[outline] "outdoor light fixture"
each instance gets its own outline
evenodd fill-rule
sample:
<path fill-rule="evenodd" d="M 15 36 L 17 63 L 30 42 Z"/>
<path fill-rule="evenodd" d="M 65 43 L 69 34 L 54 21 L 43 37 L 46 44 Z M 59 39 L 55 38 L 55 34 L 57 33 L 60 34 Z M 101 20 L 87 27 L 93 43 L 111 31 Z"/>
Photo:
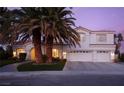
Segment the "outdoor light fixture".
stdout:
<path fill-rule="evenodd" d="M 65 52 L 63 52 L 63 59 L 67 59 L 66 58 L 67 53 Z"/>
<path fill-rule="evenodd" d="M 13 57 L 16 57 L 16 52 L 14 51 L 13 53 Z"/>
<path fill-rule="evenodd" d="M 115 59 L 115 55 L 114 52 L 111 52 L 111 60 L 114 60 Z"/>

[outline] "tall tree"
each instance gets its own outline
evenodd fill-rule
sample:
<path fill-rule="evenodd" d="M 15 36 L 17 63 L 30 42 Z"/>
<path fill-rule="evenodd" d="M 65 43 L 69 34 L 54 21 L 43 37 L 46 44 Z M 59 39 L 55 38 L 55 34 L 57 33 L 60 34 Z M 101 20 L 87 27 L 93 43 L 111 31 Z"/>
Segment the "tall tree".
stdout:
<path fill-rule="evenodd" d="M 46 7 L 41 8 L 39 7 L 32 7 L 28 8 L 24 7 L 26 8 L 21 8 L 21 10 L 19 10 L 19 12 L 16 11 L 9 13 L 12 14 L 12 18 L 11 16 L 8 16 L 15 20 L 11 22 L 10 20 L 9 24 L 10 27 L 7 32 L 6 30 L 7 33 L 7 39 L 13 41 L 14 42 L 20 41 L 25 41 L 32 36 L 34 46 L 35 50 L 36 62 L 39 63 L 41 62 L 42 58 L 41 41 L 41 36 L 43 35 L 45 36 L 46 54 L 47 54 L 49 58 L 48 62 L 52 62 L 52 51 L 53 45 L 54 43 L 63 44 L 67 44 L 70 46 L 76 46 L 76 44 L 79 44 L 80 37 L 78 33 L 73 29 L 75 26 L 74 22 L 75 18 L 72 17 L 72 13 L 73 14 L 71 10 L 63 7 L 54 7 L 50 8 Z M 21 16 L 15 16 L 15 13 L 20 15 L 21 12 Z M 8 39 L 8 38 L 12 38 L 10 39 Z"/>
<path fill-rule="evenodd" d="M 42 58 L 41 43 L 41 19 L 40 21 L 42 14 L 41 16 L 41 12 L 40 8 L 35 8 L 31 7 L 33 8 L 21 8 L 21 10 L 16 10 L 18 9 L 10 11 L 5 8 L 6 9 L 2 8 L 0 10 L 1 13 L 0 14 L 1 16 L 2 14 L 1 21 L 2 19 L 1 24 L 0 33 L 1 39 L 0 41 L 3 43 L 7 43 L 12 44 L 16 43 L 20 41 L 24 42 L 30 38 L 32 35 L 33 39 L 32 37 L 35 50 L 36 62 L 36 63 L 40 63 Z"/>
<path fill-rule="evenodd" d="M 68 44 L 70 46 L 76 46 L 77 43 L 79 45 L 80 36 L 79 35 L 74 29 L 75 25 L 74 20 L 76 20 L 76 19 L 72 17 L 72 13 L 73 14 L 71 10 L 64 7 L 51 7 L 53 8 L 48 7 L 50 8 L 45 8 L 46 12 L 46 14 L 44 20 L 46 27 L 45 25 L 46 29 L 44 31 L 45 36 L 46 52 L 46 53 L 48 57 L 48 62 L 52 62 L 52 51 L 53 45 L 54 43 L 63 44 Z"/>
<path fill-rule="evenodd" d="M 0 33 L 1 37 L 0 38 L 0 42 L 6 44 L 4 43 L 9 44 L 11 44 L 16 41 L 13 39 L 17 38 L 18 34 L 17 36 L 15 30 L 14 32 L 15 24 L 17 24 L 19 22 L 19 18 L 18 20 L 19 14 L 17 12 L 13 12 L 16 10 L 13 10 L 11 11 L 6 8 L 1 7 L 0 11 L 1 9 L 0 15 L 1 19 L 0 17 Z M 19 9 L 18 11 L 20 11 Z"/>
<path fill-rule="evenodd" d="M 10 26 L 10 18 L 9 14 L 10 16 L 9 10 L 5 7 L 0 7 L 0 43 L 3 43 L 5 41 L 3 39 L 5 34 L 8 34 L 8 31 L 7 31 Z"/>
<path fill-rule="evenodd" d="M 36 63 L 38 63 L 42 62 L 42 55 L 41 44 L 41 40 L 42 24 L 42 9 L 37 7 L 31 7 L 29 8 L 21 8 L 22 13 L 24 14 L 21 21 L 16 27 L 17 27 L 16 30 L 18 34 L 19 35 L 20 35 L 18 39 L 22 39 L 20 40 L 25 41 L 31 37 L 32 37 L 33 45 L 34 43 L 35 53 Z"/>
<path fill-rule="evenodd" d="M 121 41 L 123 41 L 123 37 L 121 33 L 117 34 L 114 34 L 114 39 L 116 47 L 115 50 L 115 54 L 119 55 L 118 56 L 119 59 L 120 57 L 120 53 Z"/>

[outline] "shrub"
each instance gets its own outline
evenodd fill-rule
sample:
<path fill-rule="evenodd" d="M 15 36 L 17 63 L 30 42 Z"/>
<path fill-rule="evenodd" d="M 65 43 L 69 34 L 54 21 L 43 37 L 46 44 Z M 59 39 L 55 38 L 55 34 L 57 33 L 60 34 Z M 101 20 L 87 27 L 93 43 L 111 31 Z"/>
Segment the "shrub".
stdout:
<path fill-rule="evenodd" d="M 42 55 L 42 62 L 45 63 L 46 63 L 48 59 L 47 55 Z"/>
<path fill-rule="evenodd" d="M 18 57 L 13 57 L 9 59 L 13 60 L 17 60 L 18 61 L 19 60 Z"/>
<path fill-rule="evenodd" d="M 62 59 L 62 61 L 66 62 L 68 60 L 66 59 Z"/>
<path fill-rule="evenodd" d="M 56 62 L 60 62 L 61 60 L 59 57 L 55 58 L 53 56 L 52 61 L 56 63 Z"/>
<path fill-rule="evenodd" d="M 124 62 L 124 54 L 123 52 L 120 56 L 120 58 L 119 58 L 121 62 Z"/>
<path fill-rule="evenodd" d="M 6 58 L 12 58 L 13 56 L 13 51 L 12 46 L 8 45 L 6 49 Z"/>
<path fill-rule="evenodd" d="M 1 48 L 0 46 L 0 60 L 1 60 L 5 59 L 6 53 L 5 55 L 5 51 L 2 46 Z"/>
<path fill-rule="evenodd" d="M 64 66 L 66 62 L 62 61 L 58 63 L 51 63 L 49 64 L 45 63 L 37 64 L 32 62 L 28 63 L 21 64 L 17 66 L 18 71 L 59 71 L 63 70 Z"/>
<path fill-rule="evenodd" d="M 28 54 L 24 53 L 19 53 L 19 58 L 22 62 L 23 61 L 26 59 L 26 55 Z"/>

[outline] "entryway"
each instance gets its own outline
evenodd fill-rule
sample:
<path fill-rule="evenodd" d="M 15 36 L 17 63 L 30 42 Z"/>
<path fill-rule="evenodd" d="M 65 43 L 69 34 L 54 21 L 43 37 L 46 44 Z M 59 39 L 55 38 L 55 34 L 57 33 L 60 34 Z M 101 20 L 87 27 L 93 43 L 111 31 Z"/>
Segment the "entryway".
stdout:
<path fill-rule="evenodd" d="M 30 57 L 33 62 L 35 59 L 35 49 L 33 47 L 30 52 Z"/>

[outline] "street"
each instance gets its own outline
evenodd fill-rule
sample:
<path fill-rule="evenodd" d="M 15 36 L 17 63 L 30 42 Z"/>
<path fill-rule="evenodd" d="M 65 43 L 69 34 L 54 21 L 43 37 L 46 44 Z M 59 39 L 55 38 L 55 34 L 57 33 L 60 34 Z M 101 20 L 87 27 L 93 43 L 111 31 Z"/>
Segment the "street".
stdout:
<path fill-rule="evenodd" d="M 120 86 L 124 85 L 124 74 L 122 73 L 118 73 L 118 74 L 114 72 L 110 74 L 109 72 L 105 74 L 104 72 L 92 72 L 92 71 L 88 73 L 89 72 L 75 71 L 55 71 L 49 72 L 46 71 L 42 72 L 20 72 L 10 73 L 12 72 L 0 74 L 0 85 L 3 86 Z"/>

